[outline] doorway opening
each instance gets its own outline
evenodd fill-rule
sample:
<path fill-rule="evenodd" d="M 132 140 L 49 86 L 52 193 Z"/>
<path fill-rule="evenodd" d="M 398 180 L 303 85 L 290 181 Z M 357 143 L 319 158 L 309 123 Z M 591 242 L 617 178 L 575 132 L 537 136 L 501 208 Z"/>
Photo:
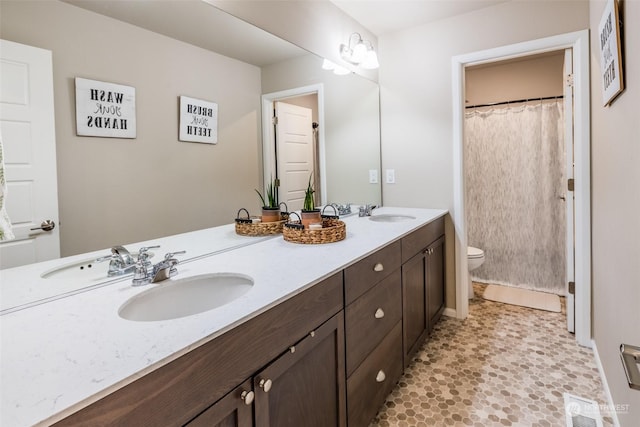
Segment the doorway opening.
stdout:
<path fill-rule="evenodd" d="M 539 300 L 548 302 L 550 311 L 561 311 L 560 296 L 565 297 L 567 283 L 573 280 L 573 264 L 566 261 L 573 258 L 573 237 L 568 230 L 573 228 L 573 193 L 567 190 L 567 177 L 573 177 L 573 141 L 567 133 L 567 123 L 572 124 L 572 95 L 568 94 L 565 106 L 566 76 L 571 74 L 572 51 L 568 49 L 478 65 L 465 67 L 465 126 L 464 145 L 467 237 L 469 248 L 476 254 L 469 266 L 472 281 L 493 285 L 486 290 L 496 298 L 510 300 L 518 295 L 531 295 L 526 300 L 533 304 Z M 573 312 L 568 329 L 573 332 Z"/>
<path fill-rule="evenodd" d="M 317 196 L 316 205 L 326 204 L 326 161 L 324 131 L 324 99 L 323 84 L 318 84 L 262 95 L 263 167 L 264 182 L 269 182 L 274 178 L 279 180 L 279 199 L 287 204 L 289 210 L 300 210 L 310 176 Z"/>
<path fill-rule="evenodd" d="M 464 140 L 465 68 L 469 66 L 489 63 L 560 50 L 571 49 L 573 56 L 573 119 L 574 163 L 575 231 L 574 235 L 575 249 L 575 332 L 578 343 L 586 347 L 591 347 L 591 314 L 590 203 L 590 158 L 589 115 L 589 71 L 588 30 L 576 32 L 458 56 L 452 58 L 453 106 L 454 178 L 454 201 L 453 214 L 456 238 L 456 314 L 458 318 L 466 318 L 468 314 L 469 276 L 467 260 L 468 232 L 465 211 L 466 202 L 465 171 L 463 144 Z"/>

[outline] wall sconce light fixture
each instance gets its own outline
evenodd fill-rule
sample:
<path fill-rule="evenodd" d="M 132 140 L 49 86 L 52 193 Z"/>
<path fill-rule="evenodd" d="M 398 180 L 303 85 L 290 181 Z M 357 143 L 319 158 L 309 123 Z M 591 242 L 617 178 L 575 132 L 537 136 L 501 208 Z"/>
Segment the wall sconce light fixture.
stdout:
<path fill-rule="evenodd" d="M 341 44 L 340 49 L 341 58 L 355 65 L 357 65 L 365 69 L 377 69 L 379 65 L 376 53 L 371 42 L 363 39 L 359 33 L 353 33 L 349 38 L 348 44 Z"/>
<path fill-rule="evenodd" d="M 351 71 L 328 60 L 329 59 L 324 59 L 323 62 L 322 68 L 325 70 L 333 71 L 334 74 L 339 75 L 346 75 L 351 73 Z"/>

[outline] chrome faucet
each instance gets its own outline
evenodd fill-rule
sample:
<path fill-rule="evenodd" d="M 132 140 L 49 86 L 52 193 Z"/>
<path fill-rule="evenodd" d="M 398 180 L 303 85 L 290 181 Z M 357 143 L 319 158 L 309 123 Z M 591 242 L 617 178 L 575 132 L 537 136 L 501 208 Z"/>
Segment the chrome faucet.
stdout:
<path fill-rule="evenodd" d="M 359 217 L 370 216 L 372 215 L 373 208 L 374 209 L 378 207 L 379 206 L 375 205 L 367 204 L 367 205 L 359 207 Z"/>
<path fill-rule="evenodd" d="M 156 283 L 167 279 L 174 276 L 178 273 L 176 266 L 179 262 L 174 256 L 187 253 L 184 251 L 180 251 L 166 254 L 163 260 L 154 265 L 149 261 L 145 251 L 144 253 L 138 256 L 138 260 L 135 265 L 135 269 L 132 282 L 132 286 L 139 286 L 146 285 L 150 283 Z"/>
<path fill-rule="evenodd" d="M 123 275 L 130 273 L 135 269 L 136 263 L 133 256 L 130 253 L 124 246 L 118 245 L 111 248 L 111 254 L 96 259 L 96 262 L 110 261 L 109 268 L 107 273 L 108 277 L 111 277 Z M 158 246 L 150 246 L 152 247 L 140 248 L 140 254 L 144 249 L 147 259 L 150 256 L 145 252 L 149 249 L 155 249 L 160 247 Z"/>
<path fill-rule="evenodd" d="M 332 206 L 336 211 L 339 216 L 350 214 L 352 213 L 351 210 L 351 204 L 349 203 L 343 205 L 335 203 L 331 203 L 330 206 Z"/>

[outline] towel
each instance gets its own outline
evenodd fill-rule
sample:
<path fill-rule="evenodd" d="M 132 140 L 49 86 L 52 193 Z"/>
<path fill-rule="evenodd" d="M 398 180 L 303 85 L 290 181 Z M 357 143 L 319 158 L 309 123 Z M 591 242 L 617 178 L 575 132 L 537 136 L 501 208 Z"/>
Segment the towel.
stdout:
<path fill-rule="evenodd" d="M 7 187 L 5 177 L 2 137 L 0 133 L 0 241 L 11 240 L 15 237 L 12 230 L 12 225 L 6 210 L 6 205 Z"/>

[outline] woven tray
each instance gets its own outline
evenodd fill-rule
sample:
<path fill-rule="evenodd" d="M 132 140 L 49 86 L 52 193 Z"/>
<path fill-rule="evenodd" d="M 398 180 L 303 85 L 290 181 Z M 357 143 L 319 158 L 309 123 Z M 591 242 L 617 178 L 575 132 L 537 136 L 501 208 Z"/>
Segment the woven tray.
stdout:
<path fill-rule="evenodd" d="M 285 212 L 281 212 L 281 221 L 253 223 L 251 217 L 246 209 L 243 208 L 238 211 L 238 216 L 235 220 L 235 232 L 239 235 L 255 237 L 278 234 L 283 232 L 283 225 L 289 220 L 289 214 Z M 246 218 L 240 218 L 240 214 L 243 209 L 246 213 Z"/>
<path fill-rule="evenodd" d="M 301 228 L 302 226 L 301 221 L 291 221 L 286 223 L 283 228 L 283 234 L 284 240 L 295 243 L 306 244 L 320 244 L 337 242 L 346 238 L 346 226 L 344 222 L 334 217 L 323 217 L 323 228 L 314 230 Z"/>

